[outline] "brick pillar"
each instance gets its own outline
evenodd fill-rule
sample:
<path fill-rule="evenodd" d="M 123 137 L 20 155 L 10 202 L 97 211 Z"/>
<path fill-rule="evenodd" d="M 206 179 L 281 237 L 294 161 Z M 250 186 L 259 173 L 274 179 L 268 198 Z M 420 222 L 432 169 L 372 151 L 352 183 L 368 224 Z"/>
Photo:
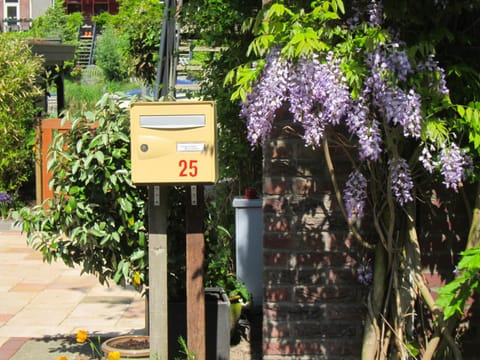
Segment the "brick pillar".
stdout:
<path fill-rule="evenodd" d="M 365 307 L 363 303 L 365 288 L 356 281 L 356 270 L 360 256 L 353 241 L 348 236 L 347 227 L 337 207 L 328 171 L 321 151 L 305 147 L 302 139 L 292 131 L 295 125 L 285 121 L 277 121 L 270 140 L 264 150 L 264 274 L 263 339 L 264 360 L 294 359 L 359 359 L 363 327 L 362 322 Z M 341 159 L 339 149 L 332 149 L 339 178 L 344 179 L 349 171 Z"/>
<path fill-rule="evenodd" d="M 284 119 L 276 121 L 270 139 L 264 147 L 264 294 L 263 317 L 263 352 L 265 360 L 302 359 L 355 360 L 360 358 L 367 289 L 357 281 L 356 271 L 366 253 L 348 235 L 347 225 L 339 211 L 322 151 L 306 147 L 299 135 L 300 129 L 289 121 Z M 419 240 L 422 250 L 422 264 L 426 283 L 433 290 L 452 279 L 454 266 L 458 260 L 458 253 L 464 248 L 468 230 L 470 210 L 465 208 L 465 200 L 473 200 L 473 195 L 467 199 L 451 191 L 432 191 L 431 202 L 418 202 L 417 219 Z M 465 359 L 474 359 L 480 331 L 477 320 L 472 320 L 464 336 Z M 330 148 L 341 189 L 350 169 L 348 163 L 342 159 L 342 149 Z M 468 319 L 478 319 L 480 312 L 479 300 L 475 298 L 468 314 Z M 465 194 L 473 194 L 470 189 L 466 189 Z"/>

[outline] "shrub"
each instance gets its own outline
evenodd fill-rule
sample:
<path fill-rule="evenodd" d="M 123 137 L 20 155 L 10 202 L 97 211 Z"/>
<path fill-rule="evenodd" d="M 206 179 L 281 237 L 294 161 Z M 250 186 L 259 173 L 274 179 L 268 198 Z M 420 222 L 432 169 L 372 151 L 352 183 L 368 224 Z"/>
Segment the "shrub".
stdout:
<path fill-rule="evenodd" d="M 132 185 L 130 177 L 129 109 L 121 106 L 122 102 L 111 100 L 107 94 L 98 103 L 94 112 L 87 112 L 73 118 L 66 114 L 65 120 L 71 123 L 71 129 L 67 132 L 58 134 L 54 139 L 49 151 L 48 169 L 54 174 L 50 184 L 54 192 L 54 198 L 46 200 L 44 204 L 31 208 L 23 208 L 13 216 L 18 220 L 23 220 L 22 228 L 27 234 L 28 243 L 43 253 L 44 260 L 48 262 L 61 259 L 70 267 L 80 263 L 83 272 L 96 275 L 101 283 L 112 280 L 116 283 L 125 285 L 132 283 L 140 289 L 145 281 L 146 255 L 146 238 L 144 201 L 146 196 L 145 191 Z"/>
<path fill-rule="evenodd" d="M 32 151 L 34 138 L 34 131 L 35 99 L 42 93 L 36 83 L 37 78 L 40 73 L 42 64 L 41 59 L 33 55 L 29 46 L 24 40 L 11 38 L 5 34 L 0 34 L 0 46 L 2 50 L 0 56 L 0 190 L 6 191 L 17 197 L 21 186 L 32 177 L 34 166 L 34 152 Z"/>
<path fill-rule="evenodd" d="M 95 52 L 96 64 L 102 68 L 104 72 L 107 81 L 117 81 L 126 79 L 127 74 L 121 63 L 121 56 L 120 49 L 125 47 L 123 38 L 117 34 L 112 26 L 106 26 L 101 34 L 98 38 Z"/>
<path fill-rule="evenodd" d="M 83 15 L 79 12 L 68 14 L 65 13 L 64 0 L 56 0 L 53 6 L 49 7 L 43 16 L 38 17 L 33 23 L 30 32 L 34 38 L 53 38 L 60 39 L 62 42 L 75 44 L 77 41 L 79 28 L 83 22 Z"/>

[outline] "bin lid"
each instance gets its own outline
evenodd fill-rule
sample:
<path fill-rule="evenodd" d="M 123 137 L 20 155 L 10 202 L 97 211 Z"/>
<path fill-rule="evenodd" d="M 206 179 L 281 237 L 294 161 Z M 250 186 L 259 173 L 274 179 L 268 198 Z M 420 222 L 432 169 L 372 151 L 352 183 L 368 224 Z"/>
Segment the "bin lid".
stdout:
<path fill-rule="evenodd" d="M 233 207 L 238 208 L 261 208 L 263 204 L 263 200 L 261 198 L 253 199 L 246 199 L 242 197 L 235 197 L 233 200 Z"/>
<path fill-rule="evenodd" d="M 204 289 L 205 293 L 205 297 L 207 301 L 212 300 L 220 301 L 225 302 L 229 302 L 229 299 L 224 289 L 219 287 L 207 287 Z"/>

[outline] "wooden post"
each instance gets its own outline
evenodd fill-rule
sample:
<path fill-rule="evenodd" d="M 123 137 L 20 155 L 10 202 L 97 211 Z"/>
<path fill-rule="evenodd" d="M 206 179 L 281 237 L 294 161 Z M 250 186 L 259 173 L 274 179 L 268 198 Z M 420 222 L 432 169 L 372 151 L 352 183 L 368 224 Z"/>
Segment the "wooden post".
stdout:
<path fill-rule="evenodd" d="M 151 185 L 148 189 L 149 193 L 148 200 L 149 236 L 148 248 L 149 264 L 149 304 L 148 308 L 149 314 L 150 360 L 168 360 L 168 301 L 167 276 L 167 186 Z"/>
<path fill-rule="evenodd" d="M 186 271 L 187 305 L 187 343 L 189 350 L 195 355 L 197 360 L 206 360 L 205 332 L 205 296 L 203 283 L 204 279 L 203 269 L 205 244 L 203 231 L 204 213 L 204 194 L 202 185 L 191 185 L 187 193 L 186 218 Z"/>

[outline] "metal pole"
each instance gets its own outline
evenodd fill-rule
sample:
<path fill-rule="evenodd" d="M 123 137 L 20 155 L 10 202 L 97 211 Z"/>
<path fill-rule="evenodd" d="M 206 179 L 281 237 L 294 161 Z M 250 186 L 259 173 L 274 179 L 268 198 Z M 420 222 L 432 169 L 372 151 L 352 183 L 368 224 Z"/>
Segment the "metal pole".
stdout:
<path fill-rule="evenodd" d="M 163 59 L 165 55 L 165 50 L 167 35 L 167 23 L 169 15 L 170 7 L 170 0 L 166 0 L 164 3 L 164 9 L 163 14 L 161 35 L 160 40 L 159 53 L 159 57 L 157 67 L 156 80 L 154 88 L 154 100 L 158 102 L 160 95 L 160 83 L 162 79 L 162 73 L 166 72 L 163 70 L 164 64 Z"/>

